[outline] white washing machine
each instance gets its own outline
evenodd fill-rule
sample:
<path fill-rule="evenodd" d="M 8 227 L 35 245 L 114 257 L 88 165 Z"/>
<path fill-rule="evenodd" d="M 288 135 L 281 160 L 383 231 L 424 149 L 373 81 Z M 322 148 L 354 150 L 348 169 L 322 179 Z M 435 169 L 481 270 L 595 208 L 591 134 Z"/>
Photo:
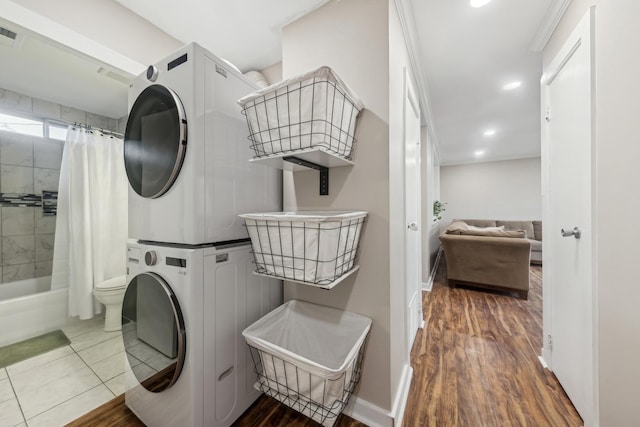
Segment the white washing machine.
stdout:
<path fill-rule="evenodd" d="M 241 213 L 281 210 L 281 172 L 263 165 L 248 162 L 252 155 L 248 138 L 248 128 L 237 100 L 258 88 L 227 63 L 193 42 L 148 69 L 146 73 L 136 78 L 129 91 L 129 116 L 126 128 L 124 146 L 125 167 L 129 181 L 129 237 L 150 242 L 167 242 L 193 245 L 231 241 L 248 237 L 242 221 L 237 215 Z"/>
<path fill-rule="evenodd" d="M 260 394 L 253 388 L 256 378 L 248 348 L 241 334 L 243 329 L 282 303 L 282 282 L 252 274 L 253 267 L 249 244 L 190 248 L 142 244 L 130 239 L 128 246 L 128 284 L 123 304 L 123 322 L 122 333 L 127 359 L 125 400 L 127 405 L 146 425 L 155 427 L 170 426 L 225 427 L 231 425 L 255 400 Z"/>

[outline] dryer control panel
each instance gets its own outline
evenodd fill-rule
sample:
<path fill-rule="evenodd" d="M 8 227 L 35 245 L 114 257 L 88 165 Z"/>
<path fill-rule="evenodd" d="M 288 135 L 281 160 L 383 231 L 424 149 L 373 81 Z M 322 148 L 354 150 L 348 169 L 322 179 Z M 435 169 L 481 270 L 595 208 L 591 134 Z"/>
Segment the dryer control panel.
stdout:
<path fill-rule="evenodd" d="M 186 268 L 187 266 L 187 260 L 182 258 L 166 257 L 166 265 L 171 266 Z"/>
<path fill-rule="evenodd" d="M 157 262 L 157 255 L 156 251 L 150 250 L 145 253 L 145 264 L 148 266 L 152 266 L 156 264 Z"/>

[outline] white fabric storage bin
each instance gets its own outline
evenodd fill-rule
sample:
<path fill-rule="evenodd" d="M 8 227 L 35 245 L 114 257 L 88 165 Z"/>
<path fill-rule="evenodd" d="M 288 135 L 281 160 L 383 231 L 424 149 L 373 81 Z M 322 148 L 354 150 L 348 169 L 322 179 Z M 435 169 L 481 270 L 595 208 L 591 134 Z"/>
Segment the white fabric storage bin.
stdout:
<path fill-rule="evenodd" d="M 252 143 L 256 158 L 285 153 L 292 154 L 297 150 L 319 147 L 327 151 L 350 160 L 354 144 L 357 120 L 364 105 L 348 86 L 330 68 L 325 66 L 267 87 L 242 98 L 238 101 L 246 118 Z"/>
<path fill-rule="evenodd" d="M 279 278 L 318 285 L 327 285 L 335 281 L 353 268 L 363 225 L 368 212 L 358 211 L 353 212 L 335 211 L 316 212 L 312 211 L 304 212 L 288 212 L 254 213 L 240 215 L 245 221 L 251 242 L 258 273 L 275 276 Z"/>
<path fill-rule="evenodd" d="M 325 426 L 331 426 L 344 408 L 359 379 L 365 340 L 371 325 L 371 319 L 362 315 L 300 301 L 292 300 L 277 308 L 244 330 L 243 335 L 251 348 L 258 377 L 257 388 Z"/>

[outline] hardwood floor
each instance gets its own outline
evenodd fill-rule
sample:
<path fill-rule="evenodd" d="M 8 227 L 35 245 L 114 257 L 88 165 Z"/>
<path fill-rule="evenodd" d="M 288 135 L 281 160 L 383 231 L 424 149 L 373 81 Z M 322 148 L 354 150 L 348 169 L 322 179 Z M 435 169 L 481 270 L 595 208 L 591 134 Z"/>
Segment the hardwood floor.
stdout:
<path fill-rule="evenodd" d="M 521 300 L 501 293 L 463 288 L 449 289 L 446 285 L 445 265 L 440 266 L 432 292 L 423 294 L 423 304 L 426 327 L 417 336 L 412 353 L 413 378 L 403 424 L 404 427 L 423 426 L 536 426 L 582 426 L 582 421 L 552 374 L 541 366 L 537 358 L 542 345 L 542 267 L 531 266 L 531 287 L 528 300 Z M 293 426 L 317 426 L 318 424 L 270 398 L 263 396 L 233 425 L 244 427 Z M 144 425 L 124 406 L 124 397 L 120 396 L 70 424 L 71 427 L 126 426 L 140 426 Z M 364 425 L 342 414 L 336 422 L 335 427 L 351 427 Z"/>
<path fill-rule="evenodd" d="M 145 427 L 145 425 L 126 407 L 124 393 L 110 401 L 90 412 L 70 423 L 65 427 Z"/>
<path fill-rule="evenodd" d="M 320 426 L 320 424 L 281 404 L 274 399 L 263 395 L 233 424 L 233 427 L 269 427 L 282 426 L 311 427 Z M 334 425 L 336 427 L 366 427 L 366 425 L 355 420 L 341 413 Z"/>
<path fill-rule="evenodd" d="M 582 421 L 553 375 L 542 367 L 537 358 L 542 346 L 542 267 L 531 265 L 529 300 L 521 300 L 502 293 L 461 288 L 449 289 L 446 285 L 446 270 L 443 264 L 438 272 L 432 292 L 423 294 L 423 304 L 426 327 L 417 336 L 411 357 L 414 374 L 403 426 L 582 426 Z"/>

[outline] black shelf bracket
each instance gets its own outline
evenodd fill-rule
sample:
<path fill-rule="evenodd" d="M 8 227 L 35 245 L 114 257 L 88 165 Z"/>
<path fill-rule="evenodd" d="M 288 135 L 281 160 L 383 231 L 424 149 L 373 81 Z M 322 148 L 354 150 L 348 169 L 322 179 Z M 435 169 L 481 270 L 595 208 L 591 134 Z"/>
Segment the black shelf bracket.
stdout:
<path fill-rule="evenodd" d="M 324 166 L 316 164 L 300 158 L 293 156 L 287 156 L 283 157 L 284 162 L 285 161 L 309 168 L 314 169 L 319 171 L 319 195 L 329 195 L 329 175 L 328 168 Z"/>

